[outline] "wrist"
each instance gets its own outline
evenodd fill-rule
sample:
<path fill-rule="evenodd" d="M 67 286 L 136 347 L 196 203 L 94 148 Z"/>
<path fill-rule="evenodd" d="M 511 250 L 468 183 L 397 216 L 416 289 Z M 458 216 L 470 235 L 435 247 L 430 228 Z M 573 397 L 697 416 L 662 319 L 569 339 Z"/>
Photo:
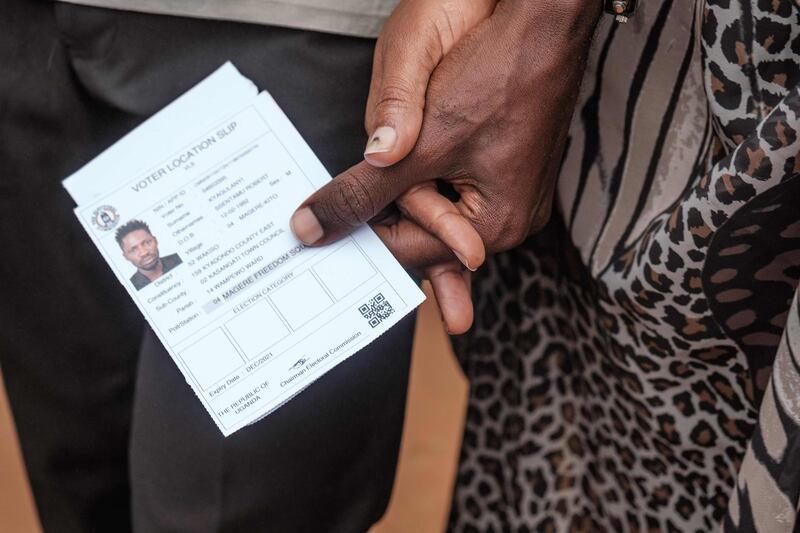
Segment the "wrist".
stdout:
<path fill-rule="evenodd" d="M 509 16 L 524 27 L 532 28 L 541 36 L 542 26 L 546 26 L 553 37 L 562 37 L 570 39 L 577 43 L 588 43 L 592 37 L 603 12 L 604 0 L 553 0 L 549 1 L 529 0 L 499 0 L 497 9 L 506 11 Z"/>
<path fill-rule="evenodd" d="M 493 15 L 496 42 L 510 52 L 508 61 L 519 84 L 528 88 L 540 85 L 543 79 L 559 79 L 565 87 L 580 84 L 588 56 L 593 35 L 603 12 L 603 0 L 504 0 L 500 0 Z M 591 9 L 586 8 L 590 3 Z"/>

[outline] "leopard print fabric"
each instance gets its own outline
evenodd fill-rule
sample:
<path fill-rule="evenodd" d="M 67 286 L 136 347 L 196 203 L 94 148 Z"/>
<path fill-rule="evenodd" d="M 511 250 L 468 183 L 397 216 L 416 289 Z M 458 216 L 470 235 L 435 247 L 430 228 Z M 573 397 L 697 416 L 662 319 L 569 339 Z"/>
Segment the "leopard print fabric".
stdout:
<path fill-rule="evenodd" d="M 725 531 L 757 531 L 773 533 L 797 531 L 797 510 L 800 493 L 800 464 L 794 451 L 800 449 L 800 413 L 797 408 L 800 392 L 800 291 L 793 296 L 791 286 L 796 284 L 800 264 L 798 240 L 800 236 L 800 179 L 794 178 L 755 198 L 748 207 L 756 216 L 747 221 L 746 212 L 733 216 L 726 237 L 716 239 L 708 256 L 716 279 L 709 279 L 715 286 L 713 299 L 720 310 L 716 314 L 747 356 L 754 384 L 767 383 L 761 400 L 758 422 L 741 465 L 725 522 Z M 749 262 L 735 259 L 751 250 Z M 783 334 L 776 333 L 783 326 Z"/>
<path fill-rule="evenodd" d="M 759 421 L 761 398 L 771 393 L 769 377 L 799 277 L 800 103 L 800 13 L 791 0 L 710 0 L 693 5 L 649 0 L 639 28 L 604 27 L 600 30 L 580 103 L 559 185 L 560 217 L 522 247 L 491 259 L 475 278 L 476 326 L 454 344 L 471 386 L 463 446 L 450 522 L 451 531 L 708 531 L 720 527 L 747 530 L 758 514 L 762 531 L 772 531 L 751 492 L 738 490 L 758 468 L 740 472 L 750 440 L 770 430 Z M 637 41 L 642 52 L 624 98 L 607 96 L 624 83 L 612 76 L 627 67 L 619 55 Z M 648 85 L 674 58 L 679 83 Z M 624 127 L 602 129 L 622 101 Z M 648 126 L 656 132 L 650 150 L 641 151 L 644 134 L 634 135 Z M 639 192 L 637 202 L 615 202 L 632 190 Z M 590 231 L 580 225 L 581 220 L 603 221 Z"/>

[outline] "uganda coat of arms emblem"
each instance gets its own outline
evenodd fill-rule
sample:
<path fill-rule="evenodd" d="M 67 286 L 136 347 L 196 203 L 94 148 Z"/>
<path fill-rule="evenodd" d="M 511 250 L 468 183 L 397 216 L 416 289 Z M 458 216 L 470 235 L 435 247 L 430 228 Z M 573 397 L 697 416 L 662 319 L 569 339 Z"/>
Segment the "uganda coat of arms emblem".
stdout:
<path fill-rule="evenodd" d="M 94 210 L 92 217 L 92 224 L 98 229 L 104 231 L 108 231 L 114 228 L 117 224 L 119 220 L 119 215 L 117 211 L 114 207 L 107 205 L 102 205 Z"/>

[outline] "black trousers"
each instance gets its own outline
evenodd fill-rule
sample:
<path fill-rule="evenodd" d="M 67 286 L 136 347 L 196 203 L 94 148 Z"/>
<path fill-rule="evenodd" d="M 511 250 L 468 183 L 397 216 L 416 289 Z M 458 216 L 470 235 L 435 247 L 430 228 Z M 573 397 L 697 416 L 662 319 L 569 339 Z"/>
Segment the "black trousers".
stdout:
<path fill-rule="evenodd" d="M 74 218 L 71 203 L 59 181 L 228 59 L 261 88 L 270 91 L 332 174 L 359 160 L 365 140 L 362 119 L 368 86 L 373 41 L 262 26 L 140 14 L 26 0 L 4 0 L 0 12 L 0 244 L 0 359 L 35 497 L 45 530 L 58 532 L 121 531 L 203 531 L 348 532 L 365 530 L 384 513 L 393 480 L 404 409 L 413 322 L 411 318 L 335 369 L 279 411 L 224 440 L 164 350 L 151 333 Z"/>

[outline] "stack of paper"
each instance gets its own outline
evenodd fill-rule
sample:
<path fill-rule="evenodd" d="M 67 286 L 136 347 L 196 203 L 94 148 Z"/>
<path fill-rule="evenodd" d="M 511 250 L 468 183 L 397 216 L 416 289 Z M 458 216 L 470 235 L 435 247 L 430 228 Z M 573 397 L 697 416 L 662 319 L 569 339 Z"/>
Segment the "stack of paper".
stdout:
<path fill-rule="evenodd" d="M 83 226 L 152 327 L 223 434 L 228 435 L 268 414 L 348 357 L 378 337 L 423 301 L 423 294 L 368 226 L 339 242 L 323 248 L 306 248 L 294 238 L 288 226 L 291 213 L 309 195 L 331 178 L 272 98 L 227 64 L 63 182 L 78 205 L 75 212 Z"/>

